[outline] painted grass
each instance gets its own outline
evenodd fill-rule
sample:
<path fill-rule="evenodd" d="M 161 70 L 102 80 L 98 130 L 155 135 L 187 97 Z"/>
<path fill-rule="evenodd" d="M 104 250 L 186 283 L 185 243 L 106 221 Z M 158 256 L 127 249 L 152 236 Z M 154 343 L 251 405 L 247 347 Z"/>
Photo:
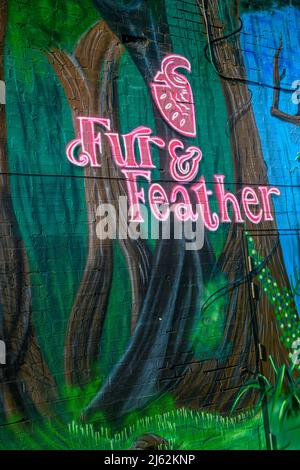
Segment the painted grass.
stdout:
<path fill-rule="evenodd" d="M 155 433 L 169 442 L 168 450 L 265 450 L 265 438 L 261 413 L 242 413 L 232 418 L 202 412 L 192 411 L 183 408 L 132 420 L 116 432 L 106 425 L 95 427 L 91 424 L 83 425 L 74 420 L 66 426 L 54 424 L 53 422 L 33 423 L 25 428 L 10 425 L 0 429 L 0 449 L 10 449 L 19 450 L 23 449 L 78 450 L 129 450 L 140 435 L 147 433 Z M 282 429 L 274 429 L 277 439 L 278 449 L 300 450 L 300 415 L 289 420 Z"/>
<path fill-rule="evenodd" d="M 252 416 L 245 413 L 233 418 L 222 417 L 218 415 L 181 409 L 169 412 L 139 419 L 135 424 L 126 426 L 117 433 L 110 434 L 107 428 L 103 427 L 96 432 L 91 425 L 81 426 L 74 422 L 69 425 L 69 432 L 74 445 L 80 444 L 82 448 L 89 449 L 121 450 L 130 448 L 139 436 L 147 432 L 156 434 L 169 441 L 169 450 L 192 450 L 201 449 L 205 450 L 218 449 L 247 449 L 251 450 L 264 448 L 264 435 L 261 415 Z"/>
<path fill-rule="evenodd" d="M 236 450 L 240 449 L 249 450 L 264 449 L 264 433 L 261 414 L 254 416 L 249 413 L 244 413 L 232 418 L 184 409 L 179 409 L 159 414 L 143 417 L 129 423 L 115 433 L 109 426 L 101 426 L 97 429 L 90 425 L 81 425 L 74 421 L 65 426 L 58 426 L 48 422 L 41 425 L 35 424 L 26 429 L 7 426 L 5 430 L 0 430 L 0 449 L 56 449 L 63 450 L 67 449 L 84 450 L 125 450 L 130 449 L 139 436 L 146 433 L 154 433 L 169 441 L 169 450 L 195 450 L 199 449 L 208 450 Z"/>

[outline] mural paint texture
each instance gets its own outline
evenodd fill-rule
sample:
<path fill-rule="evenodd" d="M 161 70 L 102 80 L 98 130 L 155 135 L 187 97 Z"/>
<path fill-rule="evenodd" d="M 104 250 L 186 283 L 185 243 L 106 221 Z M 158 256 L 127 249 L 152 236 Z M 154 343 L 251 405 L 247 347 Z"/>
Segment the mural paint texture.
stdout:
<path fill-rule="evenodd" d="M 299 167 L 300 161 L 299 36 L 300 2 L 225 0 L 92 0 L 88 1 L 2 0 L 0 8 L 0 271 L 0 447 L 4 449 L 119 449 L 164 447 L 168 449 L 232 449 L 299 448 L 300 424 L 300 264 Z M 190 244 L 190 234 L 201 234 L 201 243 Z M 149 236 L 148 221 L 154 229 Z"/>

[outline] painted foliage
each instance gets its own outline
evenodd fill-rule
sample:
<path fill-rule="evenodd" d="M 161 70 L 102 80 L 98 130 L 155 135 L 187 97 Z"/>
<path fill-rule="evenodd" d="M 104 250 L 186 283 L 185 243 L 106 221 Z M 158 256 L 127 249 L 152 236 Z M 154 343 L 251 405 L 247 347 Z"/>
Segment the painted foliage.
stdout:
<path fill-rule="evenodd" d="M 299 97 L 300 71 L 298 66 L 300 2 L 227 0 L 171 0 L 92 1 L 9 0 L 0 4 L 0 214 L 0 375 L 1 447 L 6 448 L 131 448 L 163 446 L 170 448 L 263 448 L 276 445 L 263 437 L 275 435 L 277 446 L 295 448 L 300 427 L 299 357 L 300 343 L 299 307 L 300 252 L 299 235 Z M 102 207 L 111 207 L 118 228 L 126 232 L 130 223 L 143 235 L 145 223 L 142 202 L 161 230 L 169 222 L 170 237 L 128 236 L 104 237 L 105 225 L 101 223 Z M 201 219 L 204 227 L 201 246 L 187 250 L 187 234 L 173 237 L 178 221 L 196 224 Z M 128 197 L 130 220 L 126 220 L 119 200 Z"/>

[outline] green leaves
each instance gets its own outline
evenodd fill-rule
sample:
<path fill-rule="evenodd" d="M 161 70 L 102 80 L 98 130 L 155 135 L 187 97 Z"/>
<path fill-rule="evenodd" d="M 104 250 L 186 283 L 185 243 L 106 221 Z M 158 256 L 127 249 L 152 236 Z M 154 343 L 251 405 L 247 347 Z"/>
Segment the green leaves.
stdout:
<path fill-rule="evenodd" d="M 99 19 L 99 13 L 95 10 L 92 0 L 23 0 L 21 6 L 19 0 L 10 0 L 8 13 L 9 17 L 9 32 L 11 41 L 13 41 L 15 47 L 20 48 L 27 42 L 33 47 L 44 49 L 51 47 L 58 47 L 71 51 L 79 37 L 94 23 Z"/>
<path fill-rule="evenodd" d="M 287 368 L 285 364 L 281 366 L 276 365 L 272 357 L 269 356 L 270 363 L 274 371 L 274 382 L 271 384 L 269 380 L 262 374 L 257 374 L 257 377 L 246 383 L 240 390 L 234 402 L 231 412 L 233 414 L 240 400 L 248 393 L 258 390 L 259 392 L 259 398 L 257 404 L 257 408 L 260 406 L 264 398 L 266 398 L 270 415 L 270 420 L 274 428 L 280 430 L 283 426 L 288 418 L 296 414 L 300 415 L 300 379 L 294 377 L 294 364 Z"/>

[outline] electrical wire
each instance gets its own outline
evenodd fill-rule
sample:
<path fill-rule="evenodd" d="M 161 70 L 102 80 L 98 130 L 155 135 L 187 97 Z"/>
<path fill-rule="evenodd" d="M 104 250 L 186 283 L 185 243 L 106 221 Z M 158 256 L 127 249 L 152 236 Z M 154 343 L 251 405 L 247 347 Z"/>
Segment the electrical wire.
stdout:
<path fill-rule="evenodd" d="M 108 177 L 97 175 L 98 176 L 86 175 L 48 174 L 40 173 L 31 173 L 9 172 L 0 172 L 0 178 L 1 175 L 8 176 L 33 177 L 39 177 L 62 178 L 67 178 L 90 179 L 107 180 L 107 179 L 119 181 L 134 181 L 129 178 L 113 177 L 112 176 Z M 300 188 L 300 184 L 276 184 L 276 187 L 291 188 Z M 263 184 L 268 187 L 273 185 L 262 182 L 255 183 L 251 182 L 243 182 L 243 185 L 257 186 L 261 186 Z M 168 183 L 176 183 L 175 179 L 155 179 L 155 182 Z M 234 182 L 226 181 L 227 185 L 239 185 L 241 184 L 235 181 Z M 215 181 L 206 180 L 206 184 L 215 184 Z"/>

